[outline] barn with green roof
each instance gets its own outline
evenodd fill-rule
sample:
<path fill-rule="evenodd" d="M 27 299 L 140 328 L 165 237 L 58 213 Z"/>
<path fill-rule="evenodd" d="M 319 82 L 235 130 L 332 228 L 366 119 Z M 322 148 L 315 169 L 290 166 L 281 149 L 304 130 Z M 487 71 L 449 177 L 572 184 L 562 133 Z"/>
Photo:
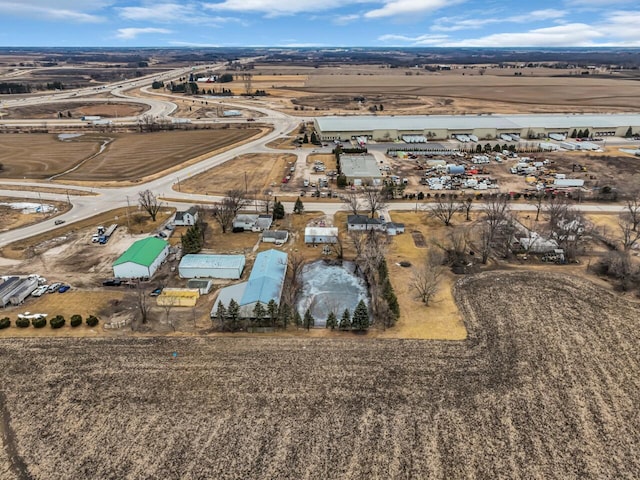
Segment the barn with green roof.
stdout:
<path fill-rule="evenodd" d="M 134 242 L 113 264 L 114 278 L 151 278 L 155 272 L 166 258 L 169 252 L 169 246 L 167 242 L 161 239 L 154 237 L 150 237 Z"/>

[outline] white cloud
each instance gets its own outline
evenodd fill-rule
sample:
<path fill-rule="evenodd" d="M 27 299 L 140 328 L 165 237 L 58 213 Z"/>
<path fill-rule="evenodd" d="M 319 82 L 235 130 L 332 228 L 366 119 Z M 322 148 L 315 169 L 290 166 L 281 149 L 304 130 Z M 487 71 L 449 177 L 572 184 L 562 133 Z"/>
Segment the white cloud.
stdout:
<path fill-rule="evenodd" d="M 359 19 L 361 15 L 355 14 L 347 14 L 349 15 L 344 15 L 337 17 L 335 17 L 332 21 L 334 24 L 339 25 L 346 25 L 355 21 Z"/>
<path fill-rule="evenodd" d="M 487 25 L 493 24 L 516 23 L 524 23 L 548 20 L 555 20 L 560 19 L 566 16 L 568 12 L 564 10 L 548 9 L 544 9 L 506 17 L 478 18 L 471 18 L 463 19 L 459 17 L 442 17 L 432 28 L 433 31 L 437 31 L 448 32 L 475 29 L 479 29 Z"/>
<path fill-rule="evenodd" d="M 459 3 L 463 3 L 464 0 L 385 0 L 385 5 L 378 9 L 367 11 L 364 16 L 369 19 L 396 16 L 404 16 L 420 14 L 440 9 L 444 7 L 449 7 Z"/>
<path fill-rule="evenodd" d="M 155 28 L 149 27 L 139 28 L 131 27 L 129 28 L 124 28 L 118 29 L 117 33 L 116 38 L 124 40 L 128 40 L 137 38 L 140 34 L 168 34 L 173 33 L 172 31 L 167 29 L 161 28 Z"/>
<path fill-rule="evenodd" d="M 171 23 L 180 22 L 194 24 L 200 24 L 217 25 L 222 23 L 235 22 L 240 22 L 239 18 L 212 16 L 203 14 L 200 4 L 188 3 L 181 4 L 173 3 L 164 3 L 152 6 L 123 7 L 118 9 L 120 17 L 127 20 L 138 21 L 146 21 L 160 23 Z"/>
<path fill-rule="evenodd" d="M 396 44 L 405 44 L 409 43 L 412 45 L 439 45 L 449 40 L 449 37 L 445 35 L 419 35 L 416 37 L 411 37 L 404 35 L 395 35 L 392 34 L 388 35 L 383 35 L 377 38 L 382 42 L 394 44 L 394 42 L 399 42 Z"/>
<path fill-rule="evenodd" d="M 631 46 L 638 46 L 640 43 L 640 11 L 616 11 L 609 14 L 601 24 L 595 27 L 600 31 L 618 39 L 619 44 Z"/>
<path fill-rule="evenodd" d="M 531 30 L 524 32 L 494 34 L 474 39 L 466 39 L 448 43 L 441 46 L 460 47 L 534 47 L 545 46 L 549 47 L 560 46 L 593 46 L 595 40 L 602 38 L 604 34 L 598 31 L 591 26 L 581 23 L 568 24 Z"/>
<path fill-rule="evenodd" d="M 320 10 L 327 10 L 346 5 L 350 3 L 359 3 L 353 1 L 327 0 L 317 3 L 298 1 L 300 0 L 226 0 L 220 3 L 202 3 L 203 7 L 210 10 L 216 10 L 245 12 L 249 13 L 254 12 L 264 13 L 268 16 L 291 15 L 306 12 L 314 12 Z"/>
<path fill-rule="evenodd" d="M 90 5 L 82 5 L 81 2 L 63 1 L 57 3 L 55 7 L 51 6 L 51 2 L 39 1 L 16 2 L 10 1 L 0 1 L 0 14 L 4 15 L 19 16 L 31 18 L 39 18 L 54 21 L 67 21 L 85 23 L 95 23 L 104 20 L 99 16 L 94 15 L 85 12 L 96 10 L 108 4 L 101 2 L 88 2 Z"/>

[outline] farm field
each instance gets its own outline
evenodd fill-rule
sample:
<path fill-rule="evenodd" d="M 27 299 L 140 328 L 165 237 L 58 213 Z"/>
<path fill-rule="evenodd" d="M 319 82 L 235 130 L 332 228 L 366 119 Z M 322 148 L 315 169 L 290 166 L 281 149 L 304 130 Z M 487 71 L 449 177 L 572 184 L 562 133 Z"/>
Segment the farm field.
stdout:
<path fill-rule="evenodd" d="M 91 478 L 322 478 L 326 479 L 475 478 L 637 478 L 640 474 L 636 448 L 640 438 L 640 422 L 637 412 L 640 366 L 635 352 L 640 336 L 634 322 L 640 307 L 591 283 L 566 276 L 527 272 L 492 272 L 466 278 L 454 288 L 469 334 L 467 341 L 448 342 L 368 339 L 356 336 L 339 340 L 259 337 L 160 337 L 93 339 L 0 339 L 5 365 L 0 374 L 3 387 L 0 401 L 5 447 L 0 454 L 2 478 L 66 479 Z M 513 302 L 514 292 L 527 292 Z"/>
<path fill-rule="evenodd" d="M 0 163 L 4 164 L 3 178 L 31 178 L 35 179 L 48 178 L 80 165 L 77 169 L 59 177 L 65 181 L 114 182 L 139 179 L 187 162 L 202 155 L 210 153 L 247 139 L 259 133 L 259 129 L 225 129 L 219 130 L 174 131 L 139 134 L 89 134 L 66 141 L 60 141 L 56 135 L 40 134 L 9 134 L 0 136 Z M 104 151 L 100 153 L 100 145 L 104 145 Z"/>
<path fill-rule="evenodd" d="M 212 169 L 181 182 L 180 191 L 190 193 L 222 194 L 229 190 L 238 189 L 261 195 L 268 191 L 273 191 L 275 187 L 279 187 L 283 177 L 287 174 L 286 169 L 289 163 L 296 161 L 297 156 L 292 154 L 244 154 Z"/>
<path fill-rule="evenodd" d="M 148 110 L 149 106 L 142 104 L 138 104 L 125 102 L 117 103 L 117 101 L 105 101 L 104 103 L 82 102 L 67 102 L 63 103 L 59 102 L 37 105 L 24 106 L 11 108 L 4 111 L 4 119 L 54 119 L 58 118 L 58 113 L 62 113 L 64 118 L 77 119 L 86 115 L 99 116 L 107 118 L 124 117 L 139 115 Z"/>

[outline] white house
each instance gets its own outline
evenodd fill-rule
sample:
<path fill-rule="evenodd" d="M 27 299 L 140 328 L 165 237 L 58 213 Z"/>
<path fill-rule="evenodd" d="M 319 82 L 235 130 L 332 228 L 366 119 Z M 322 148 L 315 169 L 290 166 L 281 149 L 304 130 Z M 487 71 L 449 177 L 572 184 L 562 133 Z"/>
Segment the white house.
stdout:
<path fill-rule="evenodd" d="M 374 218 L 370 218 L 365 215 L 349 215 L 347 219 L 348 231 L 369 231 L 367 230 L 384 231 L 385 229 L 385 225 L 383 221 L 379 219 Z"/>
<path fill-rule="evenodd" d="M 337 243 L 338 239 L 338 227 L 305 227 L 305 243 L 312 244 L 332 244 Z"/>
<path fill-rule="evenodd" d="M 243 214 L 238 214 L 233 221 L 233 228 L 237 229 L 241 228 L 245 230 L 250 230 L 256 232 L 267 230 L 271 227 L 273 220 L 271 215 Z"/>
<path fill-rule="evenodd" d="M 284 230 L 267 230 L 262 233 L 262 242 L 269 243 L 274 243 L 277 245 L 281 245 L 287 242 L 289 237 L 289 232 Z"/>
<path fill-rule="evenodd" d="M 245 255 L 219 255 L 197 254 L 186 254 L 181 260 L 178 269 L 181 278 L 210 278 L 233 279 L 240 279 L 245 266 Z"/>
<path fill-rule="evenodd" d="M 385 226 L 386 226 L 386 231 L 388 235 L 393 236 L 400 234 L 405 232 L 405 226 L 403 223 L 387 222 Z"/>
<path fill-rule="evenodd" d="M 114 278 L 151 278 L 155 272 L 166 258 L 169 252 L 169 246 L 167 242 L 161 239 L 153 237 L 149 237 L 135 242 L 113 263 Z"/>
<path fill-rule="evenodd" d="M 184 211 L 177 211 L 174 220 L 174 224 L 178 226 L 190 226 L 195 225 L 198 219 L 198 211 L 196 207 L 192 205 L 188 210 Z"/>

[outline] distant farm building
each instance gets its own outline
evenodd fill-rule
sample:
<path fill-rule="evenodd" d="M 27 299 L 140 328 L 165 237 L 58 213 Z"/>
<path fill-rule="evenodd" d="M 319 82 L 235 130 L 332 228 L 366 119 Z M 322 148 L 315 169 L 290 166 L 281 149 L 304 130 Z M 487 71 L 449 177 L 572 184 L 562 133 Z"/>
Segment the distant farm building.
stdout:
<path fill-rule="evenodd" d="M 178 269 L 181 278 L 208 278 L 231 279 L 239 279 L 242 275 L 245 265 L 245 255 L 219 255 L 197 254 L 186 254 L 181 260 Z"/>
<path fill-rule="evenodd" d="M 161 239 L 153 237 L 135 241 L 113 264 L 113 272 L 115 278 L 151 278 L 156 271 L 169 254 L 169 246 L 167 242 Z"/>
<path fill-rule="evenodd" d="M 250 318 L 258 301 L 265 306 L 272 300 L 279 305 L 287 269 L 288 257 L 286 253 L 273 249 L 258 253 L 256 257 L 248 282 L 244 282 L 221 289 L 211 312 L 211 318 L 215 317 L 218 306 L 221 303 L 228 308 L 230 301 L 234 300 L 240 305 L 240 317 L 245 318 Z"/>
<path fill-rule="evenodd" d="M 314 121 L 315 130 L 323 142 L 340 139 L 357 139 L 362 137 L 378 141 L 394 141 L 403 137 L 414 138 L 423 136 L 429 139 L 468 138 L 476 137 L 481 140 L 498 138 L 502 135 L 507 135 L 512 139 L 551 138 L 551 134 L 565 138 L 571 135 L 574 130 L 588 131 L 590 135 L 596 137 L 613 135 L 624 137 L 630 127 L 633 133 L 640 131 L 640 114 L 553 114 L 509 115 L 482 114 L 478 115 L 430 115 L 408 116 L 330 116 L 316 117 Z"/>

